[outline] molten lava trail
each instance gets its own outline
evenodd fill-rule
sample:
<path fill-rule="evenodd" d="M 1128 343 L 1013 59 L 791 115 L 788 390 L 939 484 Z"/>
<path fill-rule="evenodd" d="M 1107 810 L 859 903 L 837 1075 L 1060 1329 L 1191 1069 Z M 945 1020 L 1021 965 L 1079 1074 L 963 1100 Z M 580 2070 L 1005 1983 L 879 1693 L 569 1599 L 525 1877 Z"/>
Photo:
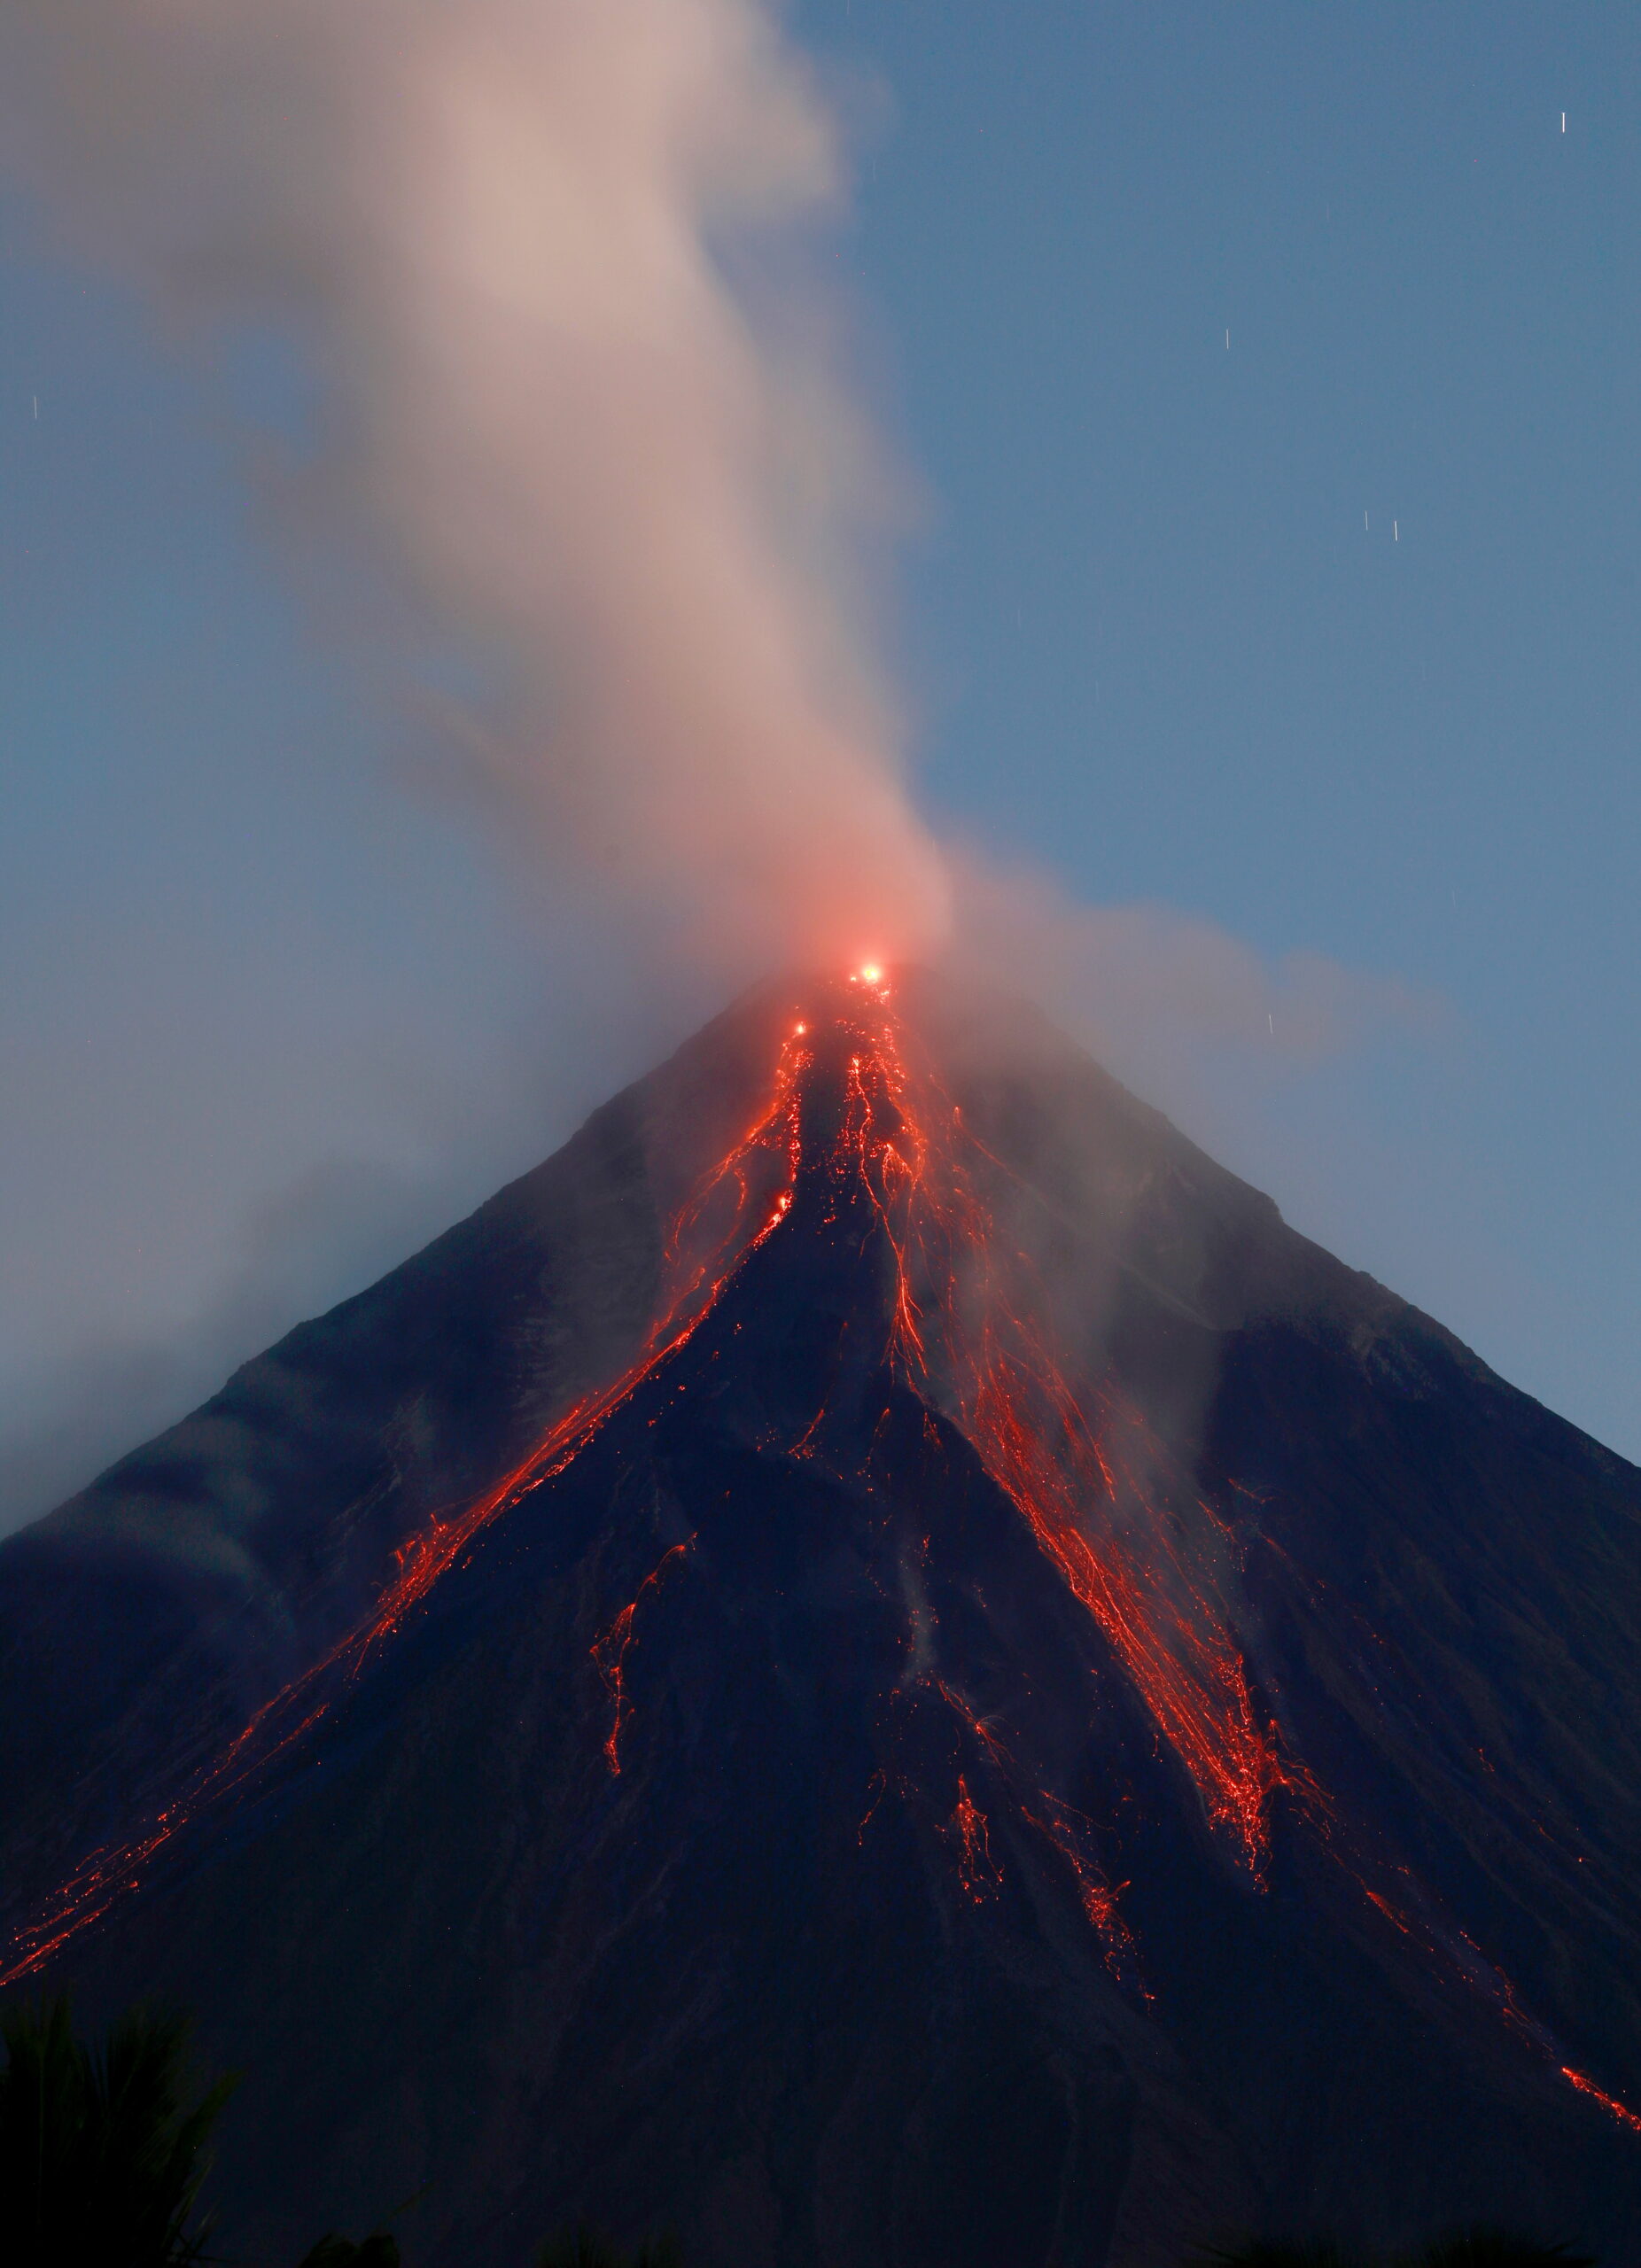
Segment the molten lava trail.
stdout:
<path fill-rule="evenodd" d="M 1212 1821 L 1230 1831 L 1247 1864 L 1257 1872 L 1268 1847 L 1268 1801 L 1279 1787 L 1314 1802 L 1317 1790 L 1259 1711 L 1217 1590 L 1225 1531 L 1209 1509 L 1186 1493 L 1164 1504 L 1155 1492 L 1164 1459 L 1139 1418 L 1106 1390 L 1097 1429 L 1046 1340 L 1044 1293 L 1028 1260 L 999 1231 L 982 1184 L 1007 1170 L 967 1130 L 961 1113 L 930 1073 L 910 1070 L 887 985 L 856 981 L 847 1009 L 846 1107 L 836 1169 L 867 1189 L 891 1253 L 890 1356 L 909 1386 L 953 1417 L 1072 1592 L 1103 1631 L 1162 1732 L 1195 1782 Z"/>
<path fill-rule="evenodd" d="M 520 1463 L 478 1498 L 408 1540 L 395 1554 L 397 1572 L 367 1617 L 299 1677 L 265 1703 L 217 1758 L 130 1839 L 90 1852 L 34 1918 L 19 1930 L 0 1968 L 0 1988 L 37 1970 L 140 1884 L 154 1857 L 199 1815 L 237 1796 L 312 1732 L 373 1657 L 421 1606 L 439 1578 L 467 1556 L 481 1533 L 531 1491 L 561 1474 L 635 1393 L 685 1346 L 716 1305 L 729 1280 L 789 1215 L 798 1162 L 800 1081 L 810 1060 L 800 1025 L 781 1049 L 772 1098 L 758 1117 L 703 1181 L 673 1225 L 664 1253 L 664 1302 L 637 1357 L 621 1377 L 575 1402 Z"/>
<path fill-rule="evenodd" d="M 603 1751 L 611 1775 L 618 1775 L 621 1770 L 619 1740 L 632 1713 L 625 1685 L 625 1661 L 633 1639 L 636 1612 L 647 1593 L 657 1587 L 670 1565 L 688 1553 L 696 1540 L 692 1537 L 669 1550 L 642 1583 L 634 1599 L 623 1608 L 611 1625 L 595 1643 L 589 1651 L 612 1703 L 613 1719 Z"/>
<path fill-rule="evenodd" d="M 1067 1585 L 1104 1633 L 1156 1725 L 1195 1783 L 1210 1820 L 1225 1830 L 1257 1880 L 1269 1850 L 1269 1804 L 1280 1789 L 1395 1931 L 1482 1998 L 1571 2085 L 1639 2132 L 1641 2117 L 1562 2059 L 1552 2035 L 1524 2011 L 1506 1976 L 1414 1891 L 1408 1868 L 1370 1860 L 1340 1826 L 1326 1793 L 1257 1705 L 1221 1588 L 1229 1538 L 1226 1524 L 1187 1487 L 1168 1486 L 1167 1460 L 1139 1414 L 1107 1385 L 1073 1386 L 1047 1335 L 1048 1302 L 1029 1260 L 1001 1233 L 984 1189 L 1014 1177 L 975 1136 L 932 1071 L 912 1068 L 888 985 L 873 972 L 853 977 L 836 1019 L 844 1045 L 846 1109 L 829 1169 L 836 1184 L 865 1189 L 891 1256 L 888 1356 L 906 1384 L 956 1422 Z M 1015 1795 L 1015 1807 L 1065 1858 L 1114 1972 L 1132 1976 L 1133 1941 L 1093 1851 L 1092 1822 L 1049 1791 Z M 960 1774 L 951 1829 L 960 1845 L 959 1879 L 970 1898 L 984 1899 L 1000 1884 L 985 1824 Z M 997 1763 L 1010 1761 L 997 1737 L 944 1684 L 938 1690 Z"/>
<path fill-rule="evenodd" d="M 881 1367 L 960 1431 L 1108 1646 L 1238 1860 L 1258 1879 L 1268 1858 L 1272 1800 L 1285 1793 L 1391 1928 L 1489 2000 L 1568 2085 L 1639 2132 L 1641 2117 L 1565 2060 L 1549 2034 L 1523 2011 L 1506 1977 L 1418 1893 L 1407 1868 L 1365 1860 L 1258 1700 L 1235 1635 L 1227 1581 L 1234 1565 L 1229 1526 L 1176 1473 L 1141 1418 L 1108 1380 L 1073 1379 L 1051 1339 L 1050 1303 L 1029 1259 L 1000 1228 L 989 1192 L 1016 1186 L 1007 1169 L 973 1134 L 930 1067 L 908 1064 L 908 1045 L 880 971 L 825 987 L 787 1031 L 767 1103 L 681 1210 L 666 1240 L 658 1316 L 628 1370 L 567 1409 L 523 1461 L 476 1499 L 410 1538 L 396 1554 L 396 1572 L 369 1615 L 301 1676 L 268 1701 L 215 1760 L 126 1843 L 94 1851 L 14 1941 L 0 1986 L 36 1969 L 130 1891 L 179 1829 L 249 1788 L 308 1735 L 494 1520 L 565 1470 L 624 1406 L 688 1344 L 753 1253 L 797 1213 L 800 1185 L 819 1190 L 820 1232 L 862 1222 L 888 1270 Z M 999 1736 L 944 1682 L 920 1674 L 965 1728 L 971 1747 L 945 1826 L 962 1891 L 978 1904 L 1001 1896 L 1005 1876 L 971 1772 L 1062 1859 L 1115 1974 L 1136 1979 L 1134 1941 L 1097 1853 L 1094 1823 L 1027 1773 Z M 631 1713 L 624 1671 L 640 1604 L 690 1544 L 671 1549 L 590 1650 L 614 1712 L 603 1754 L 615 1775 Z M 824 1403 L 787 1453 L 813 1457 L 828 1415 Z M 861 1836 L 891 1783 L 881 1769 Z"/>
<path fill-rule="evenodd" d="M 1561 2065 L 1559 2073 L 1574 2088 L 1596 2101 L 1617 2120 L 1637 2132 L 1641 2133 L 1641 2117 L 1618 2099 L 1604 2092 L 1584 2075 L 1569 2066 Z"/>
<path fill-rule="evenodd" d="M 1001 1870 L 992 1852 L 987 1820 L 971 1798 L 965 1777 L 958 1775 L 958 1798 L 951 1823 L 959 1845 L 959 1876 L 964 1889 L 976 1904 L 994 1895 L 1002 1882 Z"/>
<path fill-rule="evenodd" d="M 1099 1858 L 1094 1821 L 1048 1790 L 1037 1787 L 1020 1764 L 1009 1744 L 944 1679 L 932 1680 L 933 1689 L 963 1727 L 992 1772 L 1008 1791 L 1018 1816 L 1048 1842 L 1069 1868 L 1085 1915 L 1101 1944 L 1108 1966 L 1116 1977 L 1139 1985 L 1136 1944 L 1116 1902 L 1126 1884 L 1112 1885 Z M 968 1793 L 965 1778 L 959 1773 L 958 1828 Z M 977 1896 L 975 1886 L 960 1869 L 966 1888 Z"/>

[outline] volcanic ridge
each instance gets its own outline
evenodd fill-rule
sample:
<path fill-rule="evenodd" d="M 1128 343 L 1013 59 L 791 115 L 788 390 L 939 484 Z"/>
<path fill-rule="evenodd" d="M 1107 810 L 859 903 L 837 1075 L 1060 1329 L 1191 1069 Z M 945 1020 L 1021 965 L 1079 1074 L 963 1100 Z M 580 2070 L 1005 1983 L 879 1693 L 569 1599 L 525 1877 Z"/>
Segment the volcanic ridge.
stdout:
<path fill-rule="evenodd" d="M 1235 2228 L 1336 2226 L 1390 2244 L 1458 2218 L 1513 2219 L 1622 2249 L 1641 2220 L 1640 1473 L 1511 1388 L 1430 1319 L 1322 1252 L 1022 1006 L 873 969 L 760 989 L 601 1112 L 556 1156 L 380 1283 L 251 1363 L 206 1407 L 0 1550 L 0 1985 L 69 1983 L 91 2013 L 161 1993 L 195 2008 L 205 2049 L 248 2072 L 220 2169 L 230 2249 L 272 2258 L 422 2192 L 405 2241 L 432 2268 L 526 2262 L 547 2227 L 583 2212 L 626 2233 L 671 2222 L 699 2268 L 1158 2267 Z"/>

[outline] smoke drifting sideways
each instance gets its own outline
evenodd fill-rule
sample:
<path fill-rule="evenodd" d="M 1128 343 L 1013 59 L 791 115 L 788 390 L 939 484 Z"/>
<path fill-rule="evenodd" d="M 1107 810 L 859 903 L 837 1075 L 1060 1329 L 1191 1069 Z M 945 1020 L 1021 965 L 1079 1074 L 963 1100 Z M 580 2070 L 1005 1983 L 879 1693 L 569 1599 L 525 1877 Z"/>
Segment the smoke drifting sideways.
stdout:
<path fill-rule="evenodd" d="M 901 719 L 870 629 L 904 491 L 858 406 L 813 252 L 845 192 L 836 119 L 759 0 L 15 0 L 0 24 L 0 127 L 8 166 L 31 184 L 65 245 L 136 284 L 167 317 L 212 331 L 247 322 L 288 326 L 319 382 L 318 462 L 307 474 L 339 534 L 485 664 L 486 689 L 452 734 L 525 805 L 560 874 L 627 896 L 657 938 L 726 970 L 929 951 L 947 923 L 945 866 L 903 784 Z"/>
<path fill-rule="evenodd" d="M 1230 943 L 1194 930 L 1183 963 L 1166 920 L 1081 912 L 938 845 L 907 793 L 904 719 L 878 641 L 908 485 L 877 439 L 849 369 L 847 322 L 817 270 L 847 190 L 839 120 L 763 0 L 14 0 L 0 16 L 0 171 L 26 183 L 59 248 L 138 289 L 167 328 L 206 348 L 269 330 L 290 342 L 314 389 L 314 429 L 286 470 L 289 514 L 348 586 L 356 561 L 462 662 L 439 680 L 439 757 L 491 787 L 517 868 L 562 930 L 565 907 L 593 906 L 620 960 L 588 980 L 583 946 L 556 955 L 616 1010 L 554 1098 L 498 1098 L 490 1067 L 426 1171 L 346 1145 L 348 1204 L 330 1205 L 338 1154 L 313 1129 L 358 1114 L 320 1099 L 274 1181 L 264 1160 L 223 1156 L 215 1215 L 245 1219 L 213 1268 L 194 1166 L 162 1142 L 147 1156 L 127 1122 L 77 1165 L 71 1194 L 81 1276 L 101 1286 L 108 1238 L 98 1192 L 126 1216 L 190 1216 L 187 1269 L 139 1254 L 117 1314 L 98 1288 L 76 1300 L 74 1254 L 39 1252 L 63 1313 L 54 1348 L 35 1302 L 19 1309 L 15 1385 L 0 1359 L 0 1531 L 41 1511 L 120 1449 L 174 1418 L 278 1332 L 385 1269 L 567 1132 L 564 1110 L 637 1073 L 735 986 L 778 967 L 954 958 L 1038 995 L 1166 1107 L 1194 1098 L 1155 1056 L 1157 1034 L 1270 1033 L 1264 974 Z M 1304 1028 L 1325 1052 L 1360 1006 L 1323 973 L 1298 988 L 1320 1011 Z M 196 1325 L 145 1323 L 192 1297 Z"/>

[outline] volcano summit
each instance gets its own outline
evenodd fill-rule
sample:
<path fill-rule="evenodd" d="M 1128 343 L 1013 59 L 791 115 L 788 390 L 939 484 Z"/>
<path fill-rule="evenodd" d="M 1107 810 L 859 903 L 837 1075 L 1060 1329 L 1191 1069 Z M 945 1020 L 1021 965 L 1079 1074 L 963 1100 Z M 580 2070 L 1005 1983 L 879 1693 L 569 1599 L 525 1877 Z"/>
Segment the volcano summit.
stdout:
<path fill-rule="evenodd" d="M 406 2247 L 433 2268 L 525 2263 L 547 2227 L 581 2212 L 627 2233 L 670 2220 L 698 2268 L 1156 2268 L 1233 2227 L 1331 2225 L 1391 2243 L 1456 2218 L 1513 2219 L 1624 2251 L 1641 2218 L 1640 1474 L 1505 1385 L 1432 1321 L 1321 1251 L 1026 1011 L 867 972 L 759 991 L 595 1116 L 564 1150 L 377 1285 L 251 1363 L 205 1408 L 0 1550 L 0 1852 L 7 1982 L 70 1980 L 92 2014 L 159 1992 L 195 2008 L 206 2051 L 249 2071 L 218 2176 L 231 2249 L 275 2259 L 423 2189 Z"/>

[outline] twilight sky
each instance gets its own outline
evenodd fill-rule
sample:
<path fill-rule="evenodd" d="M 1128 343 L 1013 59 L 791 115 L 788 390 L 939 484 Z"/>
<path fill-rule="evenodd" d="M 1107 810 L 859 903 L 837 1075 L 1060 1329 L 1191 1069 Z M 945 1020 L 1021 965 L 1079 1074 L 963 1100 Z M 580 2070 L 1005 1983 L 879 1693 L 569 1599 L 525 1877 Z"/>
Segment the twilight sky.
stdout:
<path fill-rule="evenodd" d="M 1169 985 L 1114 1038 L 1111 1066 L 1276 1199 L 1290 1220 L 1436 1313 L 1507 1376 L 1631 1456 L 1641 1456 L 1635 1122 L 1641 1099 L 1636 591 L 1641 539 L 1641 374 L 1636 292 L 1641 189 L 1641 25 L 1631 8 L 978 5 L 971 0 L 804 0 L 791 21 L 855 121 L 856 214 L 827 255 L 856 309 L 875 408 L 923 493 L 897 627 L 924 807 L 937 826 L 1044 871 L 1077 901 L 1172 908 L 1280 964 L 1319 954 L 1417 1005 L 1360 1014 L 1337 1050 L 1313 1059 L 1217 1026 Z M 405 712 L 379 647 L 304 570 L 268 454 L 306 414 L 300 347 L 261 327 L 202 361 L 107 277 L 56 251 L 19 189 L 0 202 L 0 1526 L 35 1511 L 203 1394 L 279 1328 L 358 1285 L 548 1148 L 599 1096 L 718 1003 L 704 975 L 628 980 L 612 918 L 539 882 L 481 795 L 454 791 L 437 759 L 438 715 Z"/>

